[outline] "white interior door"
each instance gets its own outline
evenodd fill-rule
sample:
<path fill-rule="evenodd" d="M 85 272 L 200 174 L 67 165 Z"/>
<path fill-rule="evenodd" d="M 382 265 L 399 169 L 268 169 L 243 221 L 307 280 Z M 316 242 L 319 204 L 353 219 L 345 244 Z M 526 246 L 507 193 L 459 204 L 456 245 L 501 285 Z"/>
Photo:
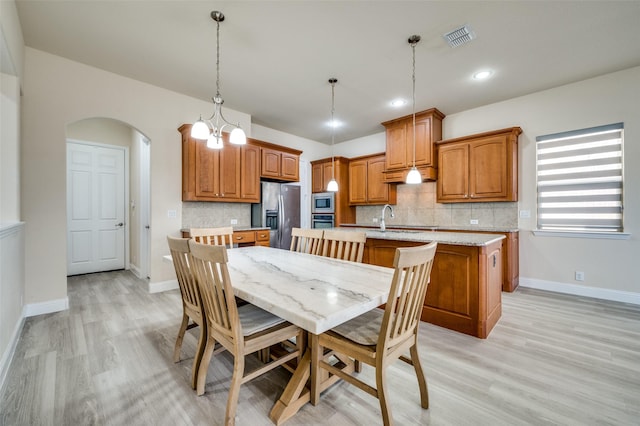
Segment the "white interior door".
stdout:
<path fill-rule="evenodd" d="M 125 268 L 125 148 L 110 147 L 68 142 L 67 147 L 67 264 L 67 274 L 72 275 L 120 269 Z"/>

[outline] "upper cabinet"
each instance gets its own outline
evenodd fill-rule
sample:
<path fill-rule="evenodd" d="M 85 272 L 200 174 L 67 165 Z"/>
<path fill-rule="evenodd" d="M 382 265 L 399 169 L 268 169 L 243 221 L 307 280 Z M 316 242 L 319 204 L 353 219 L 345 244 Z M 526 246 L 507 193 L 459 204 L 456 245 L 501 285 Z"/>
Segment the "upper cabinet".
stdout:
<path fill-rule="evenodd" d="M 312 193 L 326 192 L 328 183 L 334 175 L 338 184 L 339 189 L 335 196 L 335 212 L 334 225 L 339 226 L 346 223 L 355 223 L 355 207 L 349 205 L 349 168 L 350 160 L 343 157 L 335 157 L 329 158 L 318 160 L 311 162 L 312 174 Z"/>
<path fill-rule="evenodd" d="M 348 175 L 349 159 L 342 157 L 334 157 L 311 162 L 312 172 L 312 193 L 326 192 L 328 183 L 334 175 L 340 189 L 346 191 L 349 180 Z M 333 168 L 335 165 L 335 173 Z"/>
<path fill-rule="evenodd" d="M 299 161 L 300 151 L 290 150 L 286 150 L 283 148 L 277 148 L 266 146 L 261 146 L 261 177 L 271 179 L 282 181 L 299 181 Z M 266 145 L 264 142 L 260 144 Z"/>
<path fill-rule="evenodd" d="M 442 203 L 467 202 L 485 202 L 518 201 L 518 170 L 517 149 L 518 137 L 523 130 L 519 127 L 514 127 L 437 142 L 439 164 L 437 186 L 437 202 Z"/>
<path fill-rule="evenodd" d="M 390 183 L 396 182 L 400 183 L 404 182 L 407 173 L 414 163 L 413 114 L 382 123 L 386 129 L 386 159 L 384 177 L 385 182 Z M 442 138 L 442 121 L 445 115 L 435 108 L 415 113 L 415 127 L 416 131 L 415 144 L 415 164 L 422 176 L 423 180 L 435 180 L 437 176 L 437 159 L 434 143 Z"/>
<path fill-rule="evenodd" d="M 352 205 L 368 205 L 395 204 L 397 197 L 396 184 L 389 184 L 384 182 L 385 177 L 384 173 L 386 166 L 386 162 L 385 153 L 351 159 L 349 163 L 349 203 Z"/>
<path fill-rule="evenodd" d="M 255 203 L 260 202 L 260 182 L 264 149 L 274 152 L 278 158 L 277 163 L 279 168 L 276 175 L 268 176 L 273 179 L 295 181 L 299 180 L 299 173 L 298 168 L 300 151 L 283 148 L 279 151 L 277 145 L 269 144 L 265 142 L 249 139 L 246 145 L 233 145 L 229 143 L 227 134 L 223 133 L 224 148 L 220 150 L 208 149 L 205 142 L 190 138 L 191 124 L 185 124 L 178 129 L 182 136 L 182 201 L 213 201 Z"/>

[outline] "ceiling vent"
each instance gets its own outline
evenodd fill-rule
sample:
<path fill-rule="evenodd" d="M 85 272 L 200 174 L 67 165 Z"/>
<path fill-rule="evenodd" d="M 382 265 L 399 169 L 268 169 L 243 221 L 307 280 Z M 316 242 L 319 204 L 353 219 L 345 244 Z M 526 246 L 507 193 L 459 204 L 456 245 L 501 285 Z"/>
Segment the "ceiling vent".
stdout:
<path fill-rule="evenodd" d="M 460 46 L 467 43 L 476 38 L 475 33 L 466 25 L 463 26 L 445 34 L 443 36 L 449 45 L 453 48 Z"/>

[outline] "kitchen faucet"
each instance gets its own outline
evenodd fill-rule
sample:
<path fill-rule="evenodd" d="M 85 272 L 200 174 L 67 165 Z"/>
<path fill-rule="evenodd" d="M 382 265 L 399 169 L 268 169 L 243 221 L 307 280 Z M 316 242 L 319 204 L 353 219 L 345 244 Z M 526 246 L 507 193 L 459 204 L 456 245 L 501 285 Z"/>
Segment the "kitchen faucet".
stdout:
<path fill-rule="evenodd" d="M 390 211 L 390 217 L 394 219 L 394 214 L 393 207 L 389 204 L 385 204 L 382 209 L 382 212 L 380 224 L 380 228 L 381 232 L 386 230 L 385 221 L 385 212 L 388 207 Z"/>

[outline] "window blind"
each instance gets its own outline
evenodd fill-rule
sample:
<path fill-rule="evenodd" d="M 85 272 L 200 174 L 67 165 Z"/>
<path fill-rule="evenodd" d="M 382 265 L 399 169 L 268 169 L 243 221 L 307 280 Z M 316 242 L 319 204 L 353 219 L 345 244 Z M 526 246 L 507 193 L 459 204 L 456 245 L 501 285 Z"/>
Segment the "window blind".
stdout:
<path fill-rule="evenodd" d="M 623 232 L 623 159 L 622 155 L 623 139 L 623 122 L 609 125 L 537 137 L 536 141 L 537 157 L 537 227 L 542 230 L 588 232 Z"/>

